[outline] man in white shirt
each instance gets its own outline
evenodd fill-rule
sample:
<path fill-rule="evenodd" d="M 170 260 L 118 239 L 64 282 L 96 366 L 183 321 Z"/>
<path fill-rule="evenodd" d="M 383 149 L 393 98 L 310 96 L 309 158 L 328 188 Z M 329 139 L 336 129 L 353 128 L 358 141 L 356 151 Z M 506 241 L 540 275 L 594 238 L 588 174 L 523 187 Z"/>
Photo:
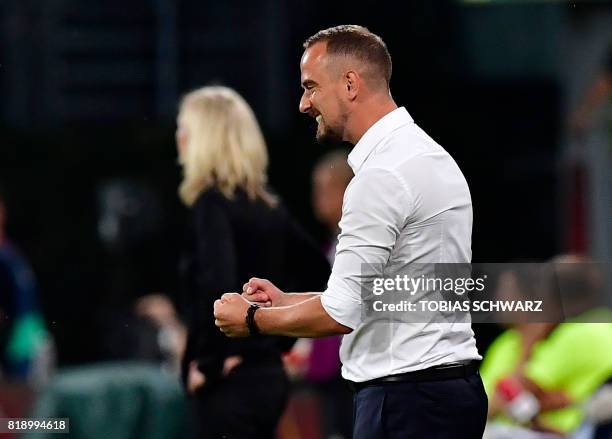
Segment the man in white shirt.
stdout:
<path fill-rule="evenodd" d="M 486 419 L 487 402 L 475 361 L 480 359 L 468 316 L 459 313 L 400 322 L 388 316 L 377 317 L 366 309 L 373 279 L 404 274 L 435 274 L 435 263 L 469 263 L 471 259 L 472 208 L 468 186 L 459 168 L 447 152 L 418 127 L 403 107 L 398 108 L 390 94 L 391 59 L 383 40 L 361 26 L 339 26 L 318 32 L 306 41 L 301 63 L 301 80 L 304 91 L 299 109 L 317 120 L 317 141 L 347 141 L 355 145 L 347 160 L 356 175 L 346 189 L 335 261 L 326 292 L 320 293 L 284 293 L 267 280 L 254 278 L 245 284 L 243 296 L 225 293 L 215 304 L 216 325 L 229 337 L 263 334 L 311 337 L 344 334 L 341 350 L 342 374 L 355 388 L 354 438 L 422 438 L 474 438 L 482 436 Z"/>

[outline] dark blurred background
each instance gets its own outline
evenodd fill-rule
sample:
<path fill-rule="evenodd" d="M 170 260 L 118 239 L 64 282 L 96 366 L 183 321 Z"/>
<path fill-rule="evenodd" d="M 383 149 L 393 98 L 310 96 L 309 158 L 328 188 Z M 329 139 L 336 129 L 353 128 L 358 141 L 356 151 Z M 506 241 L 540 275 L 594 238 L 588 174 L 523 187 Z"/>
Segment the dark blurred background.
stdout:
<path fill-rule="evenodd" d="M 576 225 L 569 210 L 583 206 L 581 195 L 569 202 L 566 196 L 574 185 L 571 175 L 561 164 L 568 141 L 565 132 L 566 115 L 597 72 L 610 35 L 612 8 L 608 2 L 484 2 L 430 1 L 337 3 L 317 0 L 207 1 L 179 0 L 85 2 L 74 0 L 3 0 L 0 7 L 0 183 L 7 197 L 10 235 L 28 257 L 37 276 L 41 305 L 48 325 L 56 340 L 60 365 L 95 356 L 92 345 L 80 342 L 73 328 L 89 326 L 143 294 L 159 290 L 173 297 L 177 289 L 177 259 L 183 240 L 187 216 L 175 193 L 180 179 L 174 144 L 175 120 L 179 96 L 192 89 L 215 81 L 236 88 L 253 106 L 269 143 L 271 185 L 310 232 L 319 237 L 322 231 L 310 211 L 310 174 L 313 163 L 327 150 L 314 142 L 314 123 L 298 112 L 300 59 L 303 40 L 321 28 L 343 23 L 363 24 L 386 40 L 394 61 L 392 90 L 396 102 L 406 107 L 419 125 L 452 154 L 463 170 L 472 191 L 474 211 L 473 252 L 475 261 L 502 261 L 546 258 L 565 250 L 585 251 L 593 240 L 583 222 Z"/>

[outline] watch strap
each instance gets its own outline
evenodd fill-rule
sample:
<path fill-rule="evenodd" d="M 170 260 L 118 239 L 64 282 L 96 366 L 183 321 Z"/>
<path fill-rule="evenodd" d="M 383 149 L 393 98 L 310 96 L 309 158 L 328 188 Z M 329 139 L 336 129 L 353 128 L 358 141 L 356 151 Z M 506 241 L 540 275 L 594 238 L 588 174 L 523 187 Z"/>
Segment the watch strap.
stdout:
<path fill-rule="evenodd" d="M 255 320 L 255 312 L 261 307 L 256 304 L 251 304 L 247 310 L 246 319 L 246 324 L 248 329 L 251 336 L 260 334 L 259 328 L 257 326 Z"/>

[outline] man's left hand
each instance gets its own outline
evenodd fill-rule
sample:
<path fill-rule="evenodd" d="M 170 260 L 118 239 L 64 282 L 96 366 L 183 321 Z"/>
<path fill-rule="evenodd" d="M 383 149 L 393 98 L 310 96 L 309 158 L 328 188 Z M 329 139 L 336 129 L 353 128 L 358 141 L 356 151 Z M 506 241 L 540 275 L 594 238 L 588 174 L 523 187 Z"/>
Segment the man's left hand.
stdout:
<path fill-rule="evenodd" d="M 240 294 L 234 293 L 226 293 L 219 299 L 214 302 L 214 310 L 215 324 L 227 337 L 245 337 L 249 335 L 249 330 L 246 324 L 246 319 L 247 311 L 250 305 Z"/>

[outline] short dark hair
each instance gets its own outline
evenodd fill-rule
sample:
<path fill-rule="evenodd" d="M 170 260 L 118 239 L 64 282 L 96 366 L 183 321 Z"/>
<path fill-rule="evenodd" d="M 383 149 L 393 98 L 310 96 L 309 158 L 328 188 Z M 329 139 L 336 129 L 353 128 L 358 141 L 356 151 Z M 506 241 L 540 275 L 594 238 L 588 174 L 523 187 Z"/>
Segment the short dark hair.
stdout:
<path fill-rule="evenodd" d="M 382 38 L 371 32 L 365 27 L 357 25 L 341 25 L 325 29 L 320 31 L 310 37 L 304 42 L 303 46 L 306 50 L 313 45 L 320 42 L 326 42 L 327 54 L 350 56 L 374 66 L 376 70 L 376 75 L 383 78 L 388 89 L 392 71 L 392 63 L 390 54 Z"/>

